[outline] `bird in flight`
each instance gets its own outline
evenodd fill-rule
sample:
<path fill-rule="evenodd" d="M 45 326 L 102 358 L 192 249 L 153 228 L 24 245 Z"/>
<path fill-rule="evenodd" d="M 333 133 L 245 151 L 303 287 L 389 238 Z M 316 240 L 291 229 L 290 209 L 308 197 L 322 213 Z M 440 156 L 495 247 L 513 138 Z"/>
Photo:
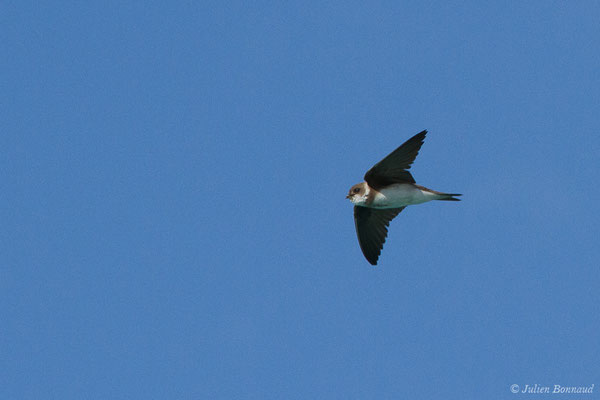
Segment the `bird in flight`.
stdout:
<path fill-rule="evenodd" d="M 346 197 L 354 204 L 354 217 L 356 231 L 360 247 L 369 264 L 376 265 L 387 235 L 389 223 L 407 206 L 424 203 L 433 200 L 461 201 L 454 197 L 462 194 L 452 194 L 435 191 L 416 184 L 415 180 L 408 170 L 415 159 L 424 141 L 427 131 L 424 130 L 411 138 L 371 168 L 364 176 L 365 181 L 351 187 L 349 193 Z"/>

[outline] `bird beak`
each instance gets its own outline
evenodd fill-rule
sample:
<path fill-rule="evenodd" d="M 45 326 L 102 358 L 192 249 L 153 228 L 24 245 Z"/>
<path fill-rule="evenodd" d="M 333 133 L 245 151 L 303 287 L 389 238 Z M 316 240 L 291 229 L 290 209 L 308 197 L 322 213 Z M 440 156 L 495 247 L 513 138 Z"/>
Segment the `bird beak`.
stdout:
<path fill-rule="evenodd" d="M 347 195 L 346 198 L 347 199 L 351 198 L 351 196 L 349 195 Z"/>

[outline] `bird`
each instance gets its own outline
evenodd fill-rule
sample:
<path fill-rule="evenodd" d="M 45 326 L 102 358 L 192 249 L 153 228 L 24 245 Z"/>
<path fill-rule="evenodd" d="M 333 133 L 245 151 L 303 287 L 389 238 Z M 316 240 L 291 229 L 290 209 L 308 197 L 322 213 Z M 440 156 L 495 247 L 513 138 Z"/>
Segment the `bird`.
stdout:
<path fill-rule="evenodd" d="M 389 223 L 407 206 L 419 204 L 434 200 L 455 201 L 461 201 L 456 197 L 462 194 L 439 192 L 416 184 L 412 174 L 408 171 L 417 156 L 427 134 L 427 130 L 423 130 L 409 139 L 366 172 L 363 182 L 353 185 L 346 196 L 354 205 L 354 218 L 356 233 L 360 247 L 367 261 L 372 265 L 376 265 L 387 236 Z"/>

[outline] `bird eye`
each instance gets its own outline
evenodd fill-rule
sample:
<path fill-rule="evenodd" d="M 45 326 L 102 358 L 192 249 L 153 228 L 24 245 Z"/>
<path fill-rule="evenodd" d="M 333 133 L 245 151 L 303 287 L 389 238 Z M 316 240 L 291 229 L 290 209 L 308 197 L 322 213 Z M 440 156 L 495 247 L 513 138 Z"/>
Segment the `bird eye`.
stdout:
<path fill-rule="evenodd" d="M 360 189 L 358 188 L 356 188 L 352 191 L 355 193 L 359 193 L 360 191 Z"/>

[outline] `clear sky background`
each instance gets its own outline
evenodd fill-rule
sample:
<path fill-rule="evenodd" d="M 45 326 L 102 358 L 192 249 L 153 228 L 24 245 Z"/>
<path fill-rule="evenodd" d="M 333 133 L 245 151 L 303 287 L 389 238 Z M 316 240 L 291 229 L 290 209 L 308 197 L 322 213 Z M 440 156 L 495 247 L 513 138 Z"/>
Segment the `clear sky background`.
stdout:
<path fill-rule="evenodd" d="M 510 384 L 595 386 L 594 399 L 600 391 L 599 157 L 600 153 L 600 3 L 596 2 L 313 2 L 7 2 L 0 5 L 1 88 L 1 144 L 0 397 L 4 399 L 402 398 L 515 399 Z M 462 202 L 433 202 L 407 208 L 393 223 L 378 267 L 368 265 L 355 238 L 352 205 L 343 197 L 373 164 L 423 128 L 430 131 L 412 171 L 418 183 L 438 190 L 465 194 Z"/>

